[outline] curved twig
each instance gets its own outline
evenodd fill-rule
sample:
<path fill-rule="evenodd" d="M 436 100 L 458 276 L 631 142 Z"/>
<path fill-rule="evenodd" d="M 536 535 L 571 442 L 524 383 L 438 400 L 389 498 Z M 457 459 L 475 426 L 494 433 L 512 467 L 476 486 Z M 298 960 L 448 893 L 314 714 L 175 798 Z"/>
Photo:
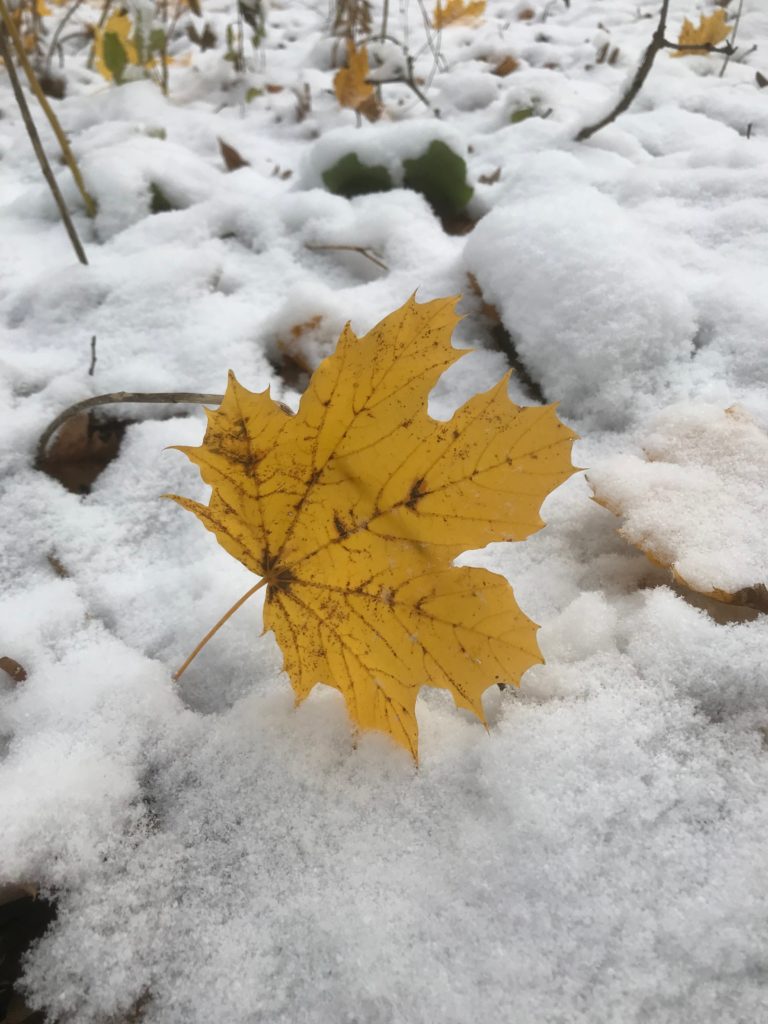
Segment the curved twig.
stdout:
<path fill-rule="evenodd" d="M 44 460 L 48 444 L 55 433 L 68 419 L 81 413 L 106 404 L 126 404 L 130 403 L 151 404 L 208 404 L 217 405 L 221 403 L 224 396 L 220 394 L 212 394 L 185 392 L 152 393 L 130 392 L 114 392 L 85 399 L 69 407 L 59 414 L 45 429 L 39 439 L 36 451 L 35 465 L 39 467 Z"/>

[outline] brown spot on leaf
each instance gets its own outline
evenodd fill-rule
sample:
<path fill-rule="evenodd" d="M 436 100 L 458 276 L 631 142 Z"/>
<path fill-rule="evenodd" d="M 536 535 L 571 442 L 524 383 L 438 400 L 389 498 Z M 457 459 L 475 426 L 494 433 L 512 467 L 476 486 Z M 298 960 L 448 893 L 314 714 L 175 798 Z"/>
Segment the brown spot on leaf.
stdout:
<path fill-rule="evenodd" d="M 410 490 L 408 498 L 405 503 L 407 508 L 414 509 L 417 503 L 424 494 L 423 488 L 424 482 L 424 478 L 420 478 L 415 481 Z"/>

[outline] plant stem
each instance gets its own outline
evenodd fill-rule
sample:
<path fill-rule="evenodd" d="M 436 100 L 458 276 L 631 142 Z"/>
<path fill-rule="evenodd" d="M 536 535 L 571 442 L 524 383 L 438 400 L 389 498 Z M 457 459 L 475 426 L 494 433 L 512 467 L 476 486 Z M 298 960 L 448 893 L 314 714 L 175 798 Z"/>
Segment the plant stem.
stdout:
<path fill-rule="evenodd" d="M 62 128 L 41 87 L 24 49 L 23 43 L 13 20 L 10 16 L 5 0 L 0 0 L 0 18 L 11 40 L 20 64 L 24 70 L 31 89 L 43 109 L 60 146 L 65 160 L 83 200 L 88 215 L 92 217 L 96 215 L 97 210 L 95 202 L 86 189 L 78 166 Z"/>
<path fill-rule="evenodd" d="M 208 642 L 232 615 L 257 591 L 267 584 L 267 580 L 264 578 L 246 592 L 222 617 L 203 638 L 197 645 L 179 669 L 173 675 L 174 682 L 178 680 L 189 665 Z"/>
<path fill-rule="evenodd" d="M 735 48 L 736 39 L 739 29 L 743 5 L 743 0 L 739 0 L 739 4 L 735 18 L 734 25 L 729 41 L 730 45 Z M 729 62 L 733 53 L 728 53 L 725 57 L 724 61 L 719 73 L 718 77 L 723 78 Z"/>
<path fill-rule="evenodd" d="M 102 9 L 99 20 L 96 27 L 98 31 L 102 30 L 106 22 L 112 2 L 112 0 L 105 0 Z M 95 53 L 95 44 L 96 34 L 94 34 L 94 42 L 91 48 L 86 65 L 89 70 L 93 68 Z"/>
<path fill-rule="evenodd" d="M 665 46 L 664 36 L 669 6 L 669 0 L 663 0 L 661 7 L 658 23 L 651 40 L 635 73 L 627 89 L 610 113 L 593 124 L 582 128 L 576 135 L 576 141 L 584 141 L 614 120 L 629 107 L 639 92 L 650 71 L 657 53 Z"/>
<path fill-rule="evenodd" d="M 17 103 L 29 137 L 43 174 L 55 201 L 71 243 L 79 261 L 84 265 L 88 265 L 88 261 L 45 153 L 16 71 L 4 26 L 0 24 L 0 54 L 6 67 Z"/>
<path fill-rule="evenodd" d="M 38 442 L 35 465 L 39 467 L 44 459 L 47 446 L 51 438 L 66 420 L 80 413 L 105 404 L 138 403 L 153 403 L 174 404 L 179 403 L 219 405 L 222 401 L 224 395 L 186 392 L 159 393 L 115 392 L 89 398 L 74 404 L 63 411 L 44 430 Z"/>
<path fill-rule="evenodd" d="M 388 267 L 369 247 L 340 244 L 317 244 L 305 243 L 304 247 L 310 251 L 344 251 L 355 252 L 366 258 L 385 271 L 389 271 Z"/>
<path fill-rule="evenodd" d="M 85 0 L 76 0 L 71 5 L 57 26 L 50 43 L 45 61 L 45 70 L 48 75 L 50 71 L 53 55 L 59 42 L 60 37 L 63 30 L 66 25 L 84 1 Z"/>

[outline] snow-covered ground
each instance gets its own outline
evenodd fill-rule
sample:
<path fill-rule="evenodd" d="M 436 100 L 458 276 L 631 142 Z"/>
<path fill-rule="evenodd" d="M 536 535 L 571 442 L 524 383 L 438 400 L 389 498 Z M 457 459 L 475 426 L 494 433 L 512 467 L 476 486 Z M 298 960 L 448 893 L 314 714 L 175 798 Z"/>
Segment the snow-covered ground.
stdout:
<path fill-rule="evenodd" d="M 28 956 L 23 982 L 29 1004 L 77 1024 L 141 1019 L 149 1024 L 466 1024 L 678 1024 L 755 1024 L 768 1016 L 768 755 L 768 621 L 756 612 L 719 614 L 715 602 L 689 594 L 615 531 L 621 521 L 594 501 L 581 473 L 545 502 L 546 529 L 521 545 L 495 545 L 462 559 L 507 575 L 523 610 L 538 622 L 546 664 L 528 672 L 519 691 L 487 691 L 488 734 L 437 690 L 420 697 L 420 766 L 382 735 L 352 736 L 340 695 L 321 685 L 297 711 L 272 635 L 261 635 L 259 594 L 230 620 L 175 687 L 170 674 L 253 578 L 163 492 L 206 495 L 189 464 L 167 445 L 200 443 L 202 409 L 134 406 L 120 452 L 82 497 L 32 467 L 37 439 L 52 417 L 78 399 L 115 390 L 222 392 L 230 366 L 245 385 L 296 405 L 297 362 L 315 366 L 347 319 L 361 333 L 408 298 L 466 294 L 457 343 L 478 348 L 439 384 L 429 408 L 439 417 L 506 370 L 468 275 L 499 314 L 529 375 L 581 437 L 574 460 L 642 510 L 641 531 L 670 521 L 660 470 L 650 507 L 633 473 L 647 437 L 678 437 L 736 404 L 746 437 L 768 426 L 768 98 L 754 74 L 768 71 L 768 4 L 744 0 L 738 39 L 745 61 L 661 54 L 632 109 L 585 143 L 573 138 L 616 99 L 651 36 L 660 3 L 643 0 L 489 0 L 484 19 L 444 30 L 443 67 L 425 89 L 439 120 L 404 86 L 384 85 L 385 120 L 364 128 L 335 102 L 326 0 L 272 2 L 263 49 L 239 75 L 216 48 L 172 69 L 169 100 L 148 80 L 110 87 L 76 55 L 68 57 L 68 95 L 56 106 L 100 212 L 89 222 L 65 167 L 54 165 L 91 263 L 78 265 L 36 164 L 5 75 L 0 72 L 0 517 L 3 533 L 0 652 L 22 663 L 29 678 L 16 685 L 0 672 L 0 881 L 33 883 L 57 899 L 58 920 Z M 421 195 L 402 189 L 346 200 L 321 188 L 328 155 L 367 145 L 395 165 L 422 138 L 446 138 L 467 157 L 474 230 L 448 235 Z M 733 586 L 764 569 L 767 498 L 752 467 L 740 506 L 711 498 L 734 476 L 702 426 L 691 476 L 696 497 L 674 499 L 692 529 L 672 523 L 689 568 L 702 535 Z M 423 43 L 420 5 L 402 0 L 389 17 L 391 33 Z M 671 0 L 670 35 L 714 6 Z M 251 165 L 226 174 L 217 138 L 236 148 Z M 203 12 L 222 34 L 232 11 L 217 0 Z M 152 215 L 151 184 L 176 208 Z M 509 55 L 520 63 L 507 77 L 491 73 Z M 530 392 L 513 380 L 512 398 L 530 405 Z M 433 57 L 425 51 L 416 72 L 428 77 Z M 596 63 L 607 42 L 618 58 Z"/>

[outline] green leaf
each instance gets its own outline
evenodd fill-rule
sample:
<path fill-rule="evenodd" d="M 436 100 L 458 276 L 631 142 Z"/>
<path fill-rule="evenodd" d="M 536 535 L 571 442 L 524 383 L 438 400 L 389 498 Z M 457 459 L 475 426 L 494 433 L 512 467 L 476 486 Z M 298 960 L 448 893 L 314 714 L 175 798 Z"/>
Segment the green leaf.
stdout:
<path fill-rule="evenodd" d="M 149 35 L 149 54 L 162 53 L 165 46 L 166 36 L 165 31 L 161 28 L 154 28 Z"/>
<path fill-rule="evenodd" d="M 466 181 L 467 163 L 444 142 L 435 139 L 420 157 L 403 161 L 404 177 L 404 186 L 423 194 L 438 215 L 442 216 L 459 214 L 466 206 L 473 194 L 473 189 Z"/>
<path fill-rule="evenodd" d="M 348 198 L 363 194 L 387 191 L 392 188 L 392 178 L 384 165 L 368 165 L 361 163 L 356 153 L 352 152 L 344 156 L 334 165 L 322 174 L 323 181 L 328 190 Z"/>
<path fill-rule="evenodd" d="M 114 81 L 119 85 L 122 81 L 123 73 L 128 63 L 127 55 L 119 37 L 115 33 L 108 32 L 104 34 L 103 47 L 103 57 L 104 63 L 113 77 Z"/>
<path fill-rule="evenodd" d="M 535 111 L 533 107 L 527 107 L 516 110 L 512 113 L 509 120 L 511 124 L 516 124 L 535 116 Z"/>
<path fill-rule="evenodd" d="M 170 212 L 176 208 L 157 184 L 153 182 L 149 185 L 150 193 L 150 213 L 157 214 L 165 212 Z"/>

